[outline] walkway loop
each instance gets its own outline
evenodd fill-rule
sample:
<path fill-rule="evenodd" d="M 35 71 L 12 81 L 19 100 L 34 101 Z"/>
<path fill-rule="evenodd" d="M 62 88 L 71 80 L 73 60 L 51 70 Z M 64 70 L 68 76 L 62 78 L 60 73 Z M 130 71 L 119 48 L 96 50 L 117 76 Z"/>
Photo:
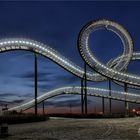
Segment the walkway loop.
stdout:
<path fill-rule="evenodd" d="M 87 71 L 86 76 L 88 81 L 101 81 L 106 80 L 109 78 L 120 83 L 126 83 L 130 85 L 132 86 L 130 87 L 140 87 L 140 76 L 136 75 L 133 75 L 125 72 L 127 68 L 130 61 L 133 60 L 140 60 L 140 53 L 138 52 L 133 52 L 133 42 L 131 37 L 127 30 L 124 27 L 117 23 L 113 21 L 103 19 L 103 20 L 94 21 L 90 22 L 83 27 L 79 34 L 78 41 L 78 48 L 81 55 L 85 62 L 93 69 L 98 73 L 94 73 L 90 71 Z M 63 56 L 58 52 L 53 49 L 47 45 L 32 40 L 20 38 L 11 38 L 9 39 L 4 39 L 0 40 L 0 52 L 3 52 L 15 50 L 25 50 L 37 53 L 53 61 L 65 69 L 78 77 L 83 78 L 84 72 L 83 68 L 80 67 Z M 121 40 L 123 44 L 123 53 L 118 57 L 109 61 L 106 65 L 101 63 L 94 55 L 94 53 L 92 53 L 90 49 L 89 42 L 90 34 L 95 31 L 99 30 L 100 29 L 106 29 L 106 30 L 114 32 Z M 129 101 L 134 102 L 139 102 L 140 100 L 135 100 L 135 97 L 139 97 L 139 95 L 134 94 L 130 97 L 134 97 L 131 99 L 128 98 Z M 53 90 L 53 92 L 48 92 L 48 94 L 51 93 L 53 97 L 54 91 L 56 96 L 58 91 L 60 93 L 59 91 L 64 92 L 64 89 L 69 89 L 66 87 L 62 90 L 59 89 Z M 39 97 L 38 98 L 38 102 L 43 101 L 45 98 L 41 96 Z M 102 93 L 101 97 L 104 97 L 105 89 L 101 89 Z M 116 98 L 115 95 L 110 96 L 112 97 L 107 96 L 107 98 L 112 98 L 112 99 Z M 30 101 L 28 104 L 27 102 L 27 107 L 31 107 L 31 102 Z M 100 91 L 100 90 L 97 91 L 95 92 L 99 95 Z M 74 88 L 73 91 L 69 91 L 68 93 L 75 92 Z M 119 99 L 124 99 L 120 95 Z M 94 92 L 90 87 L 87 88 Z M 21 109 L 22 105 L 17 107 Z M 123 96 L 127 93 L 123 92 Z M 78 92 L 79 94 L 79 89 Z"/>

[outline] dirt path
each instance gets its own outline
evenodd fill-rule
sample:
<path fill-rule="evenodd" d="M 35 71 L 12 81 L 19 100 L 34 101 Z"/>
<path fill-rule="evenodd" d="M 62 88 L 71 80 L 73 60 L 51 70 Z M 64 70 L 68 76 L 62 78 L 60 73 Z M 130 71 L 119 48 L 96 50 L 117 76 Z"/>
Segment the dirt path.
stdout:
<path fill-rule="evenodd" d="M 111 139 L 135 140 L 139 140 L 140 138 L 140 134 L 138 134 L 138 132 L 140 125 L 140 118 L 133 118 L 113 119 L 73 119 L 55 118 L 51 118 L 49 121 L 36 123 L 21 124 L 15 125 L 9 125 L 9 133 L 12 135 L 5 139 L 10 140 L 15 140 L 20 139 L 25 140 L 23 139 L 30 140 L 87 140 L 102 139 L 113 140 Z"/>

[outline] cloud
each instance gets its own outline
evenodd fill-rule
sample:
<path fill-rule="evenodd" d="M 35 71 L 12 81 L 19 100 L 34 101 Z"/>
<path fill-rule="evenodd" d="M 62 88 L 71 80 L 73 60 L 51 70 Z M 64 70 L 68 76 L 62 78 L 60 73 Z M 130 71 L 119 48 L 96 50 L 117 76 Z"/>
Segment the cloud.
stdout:
<path fill-rule="evenodd" d="M 28 92 L 24 93 L 20 92 L 20 95 L 19 92 L 13 92 L 15 93 L 9 92 L 1 92 L 0 94 L 0 98 L 5 100 L 9 100 L 13 99 L 22 98 L 33 97 L 33 93 L 32 92 L 26 93 Z"/>
<path fill-rule="evenodd" d="M 55 73 L 55 70 L 44 72 L 42 69 L 42 72 L 38 72 L 38 87 L 41 91 L 43 90 L 44 92 L 44 89 L 51 89 L 55 87 L 56 85 L 56 87 L 68 85 L 75 85 L 75 83 L 80 79 L 75 76 L 71 74 L 64 73 L 57 71 Z M 32 71 L 28 72 L 27 72 L 23 74 L 20 74 L 14 75 L 18 78 L 28 79 L 28 81 L 25 85 L 29 87 L 34 87 L 34 72 Z"/>
<path fill-rule="evenodd" d="M 9 100 L 18 98 L 23 97 L 17 93 L 13 92 L 15 93 L 10 93 L 4 92 L 6 93 L 0 93 L 0 98 L 4 100 Z"/>
<path fill-rule="evenodd" d="M 24 99 L 18 99 L 20 100 L 15 100 L 11 101 L 11 103 L 18 104 L 22 103 L 23 101 L 24 103 Z"/>
<path fill-rule="evenodd" d="M 27 72 L 23 74 L 14 75 L 15 77 L 20 78 L 34 79 L 34 74 L 35 76 L 34 72 L 30 71 L 31 72 Z M 43 77 L 47 74 L 43 72 L 39 72 L 38 75 L 41 77 Z"/>
<path fill-rule="evenodd" d="M 40 91 L 44 91 L 46 88 L 47 90 L 52 88 L 55 87 L 51 84 L 53 83 L 47 83 L 49 82 L 45 83 L 38 83 L 38 88 Z M 34 82 L 30 83 L 26 83 L 25 85 L 29 87 L 34 88 Z"/>
<path fill-rule="evenodd" d="M 8 105 L 12 102 L 0 100 L 0 106 L 3 106 Z"/>
<path fill-rule="evenodd" d="M 35 77 L 34 71 L 31 71 L 27 72 L 23 74 L 19 74 L 13 75 L 13 77 L 27 79 L 29 79 L 31 82 L 34 81 Z M 45 82 L 49 80 L 50 78 L 49 77 L 54 74 L 51 72 L 46 72 L 40 71 L 42 72 L 38 72 L 38 76 L 37 79 L 38 77 L 38 82 Z"/>
<path fill-rule="evenodd" d="M 25 101 L 23 99 L 19 99 L 19 100 L 8 101 L 0 100 L 0 106 L 11 105 L 15 104 L 19 104 Z"/>
<path fill-rule="evenodd" d="M 69 99 L 64 101 L 59 101 L 58 103 L 55 99 L 55 101 L 49 101 L 45 102 L 45 105 L 48 106 L 61 107 L 67 107 L 71 105 L 71 107 L 76 107 L 81 106 L 81 102 L 80 98 L 78 99 L 71 99 L 73 100 Z M 87 103 L 89 104 L 93 101 L 90 100 L 89 99 Z"/>
<path fill-rule="evenodd" d="M 55 79 L 56 78 L 57 81 L 59 78 L 59 82 L 63 83 L 64 84 L 71 84 L 77 82 L 79 80 L 78 77 L 77 77 L 73 75 L 56 75 Z"/>
<path fill-rule="evenodd" d="M 0 93 L 0 97 L 4 97 L 13 96 L 17 96 L 17 94 L 15 93 Z"/>

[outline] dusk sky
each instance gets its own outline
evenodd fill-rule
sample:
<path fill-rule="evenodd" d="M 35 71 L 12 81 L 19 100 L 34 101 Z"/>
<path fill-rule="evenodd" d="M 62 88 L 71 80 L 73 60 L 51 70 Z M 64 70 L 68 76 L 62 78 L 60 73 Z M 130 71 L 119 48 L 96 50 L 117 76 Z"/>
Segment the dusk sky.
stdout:
<path fill-rule="evenodd" d="M 107 19 L 115 21 L 124 26 L 130 33 L 133 39 L 135 51 L 140 51 L 140 2 L 66 2 L 35 2 L 29 1 L 31 2 L 0 2 L 0 38 L 6 38 L 19 37 L 32 39 L 48 45 L 78 65 L 82 67 L 84 63 L 78 51 L 77 40 L 79 32 L 86 23 L 92 20 L 103 19 Z M 11 51 L 11 52 L 0 53 L 0 106 L 4 106 L 6 104 L 14 106 L 31 100 L 34 96 L 34 54 L 30 52 L 20 51 Z M 42 95 L 43 93 L 53 89 L 65 86 L 79 86 L 81 82 L 79 78 L 71 74 L 53 62 L 41 56 L 38 56 L 38 95 Z M 90 41 L 91 49 L 93 50 L 96 57 L 101 61 L 105 63 L 121 54 L 123 50 L 123 46 L 120 39 L 114 33 L 103 30 L 92 33 Z M 49 111 L 56 109 L 65 109 L 66 112 L 70 104 L 74 107 L 80 107 L 80 100 L 79 96 L 71 95 L 61 95 L 61 96 L 50 99 L 46 102 L 46 107 L 48 107 Z M 101 99 L 94 97 L 88 97 L 89 110 L 92 112 L 98 107 L 100 112 L 101 106 Z M 136 74 L 140 74 L 140 62 L 137 61 L 129 63 L 128 72 Z M 94 87 L 108 88 L 108 82 L 102 82 L 98 83 L 92 82 L 88 82 L 88 85 Z M 115 101 L 113 104 L 114 109 L 122 107 L 124 103 Z M 113 84 L 112 88 L 115 90 L 123 90 L 123 88 L 117 85 Z M 106 99 L 106 109 L 108 109 L 108 102 Z M 129 89 L 129 91 L 137 91 Z M 137 90 L 138 94 L 139 90 Z"/>

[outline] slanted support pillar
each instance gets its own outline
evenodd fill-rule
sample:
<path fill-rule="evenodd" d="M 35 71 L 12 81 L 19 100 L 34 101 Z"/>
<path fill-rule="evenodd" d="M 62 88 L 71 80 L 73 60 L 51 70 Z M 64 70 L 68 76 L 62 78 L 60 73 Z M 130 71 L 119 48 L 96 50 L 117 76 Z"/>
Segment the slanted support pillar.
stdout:
<path fill-rule="evenodd" d="M 35 84 L 34 82 L 35 86 L 35 115 L 37 115 L 37 54 L 35 52 L 34 57 L 34 76 L 35 80 L 34 78 Z"/>

